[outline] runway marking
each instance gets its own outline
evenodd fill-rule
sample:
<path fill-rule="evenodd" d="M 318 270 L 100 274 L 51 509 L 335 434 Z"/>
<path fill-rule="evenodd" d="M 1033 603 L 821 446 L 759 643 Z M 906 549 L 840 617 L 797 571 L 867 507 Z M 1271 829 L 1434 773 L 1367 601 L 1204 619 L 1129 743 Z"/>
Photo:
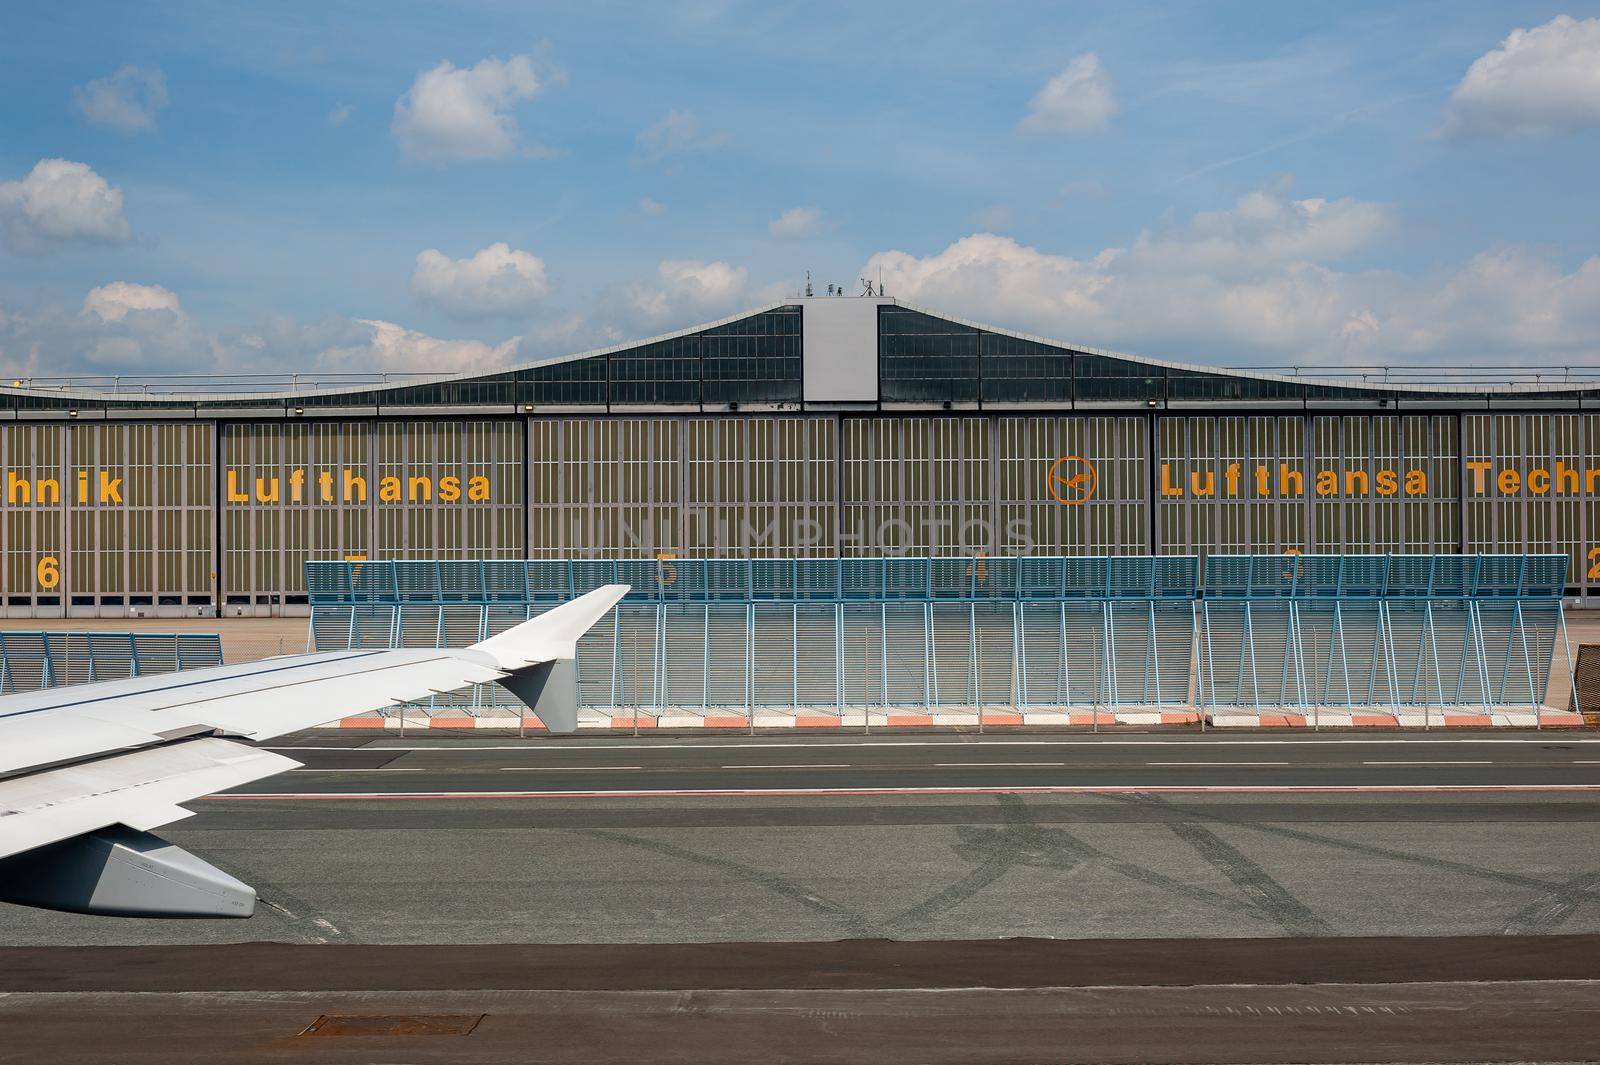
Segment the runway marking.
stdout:
<path fill-rule="evenodd" d="M 852 768 L 852 764 L 842 763 L 791 763 L 789 764 L 739 764 L 721 765 L 719 769 L 786 769 L 819 768 Z"/>
<path fill-rule="evenodd" d="M 530 771 L 563 772 L 612 771 L 641 771 L 645 767 L 637 766 L 511 766 L 509 767 L 499 767 L 499 771 Z"/>
<path fill-rule="evenodd" d="M 1261 793 L 1409 793 L 1600 792 L 1599 784 L 1366 785 L 1132 785 L 913 786 L 905 787 L 833 788 L 643 789 L 522 791 L 224 793 L 205 797 L 204 801 L 323 801 L 578 798 L 739 797 L 805 797 L 994 794 Z"/>
<path fill-rule="evenodd" d="M 1037 767 L 1062 767 L 1067 764 L 1063 762 L 1010 762 L 976 761 L 974 762 L 956 762 L 934 763 L 934 767 L 972 767 L 995 768 Z"/>
<path fill-rule="evenodd" d="M 402 773 L 437 772 L 426 768 L 392 768 L 380 767 L 358 768 L 326 768 L 302 767 L 286 771 L 293 773 L 304 773 L 308 772 L 321 773 Z"/>
<path fill-rule="evenodd" d="M 1493 766 L 1493 761 L 1363 761 L 1363 766 Z"/>
<path fill-rule="evenodd" d="M 1188 766 L 1209 767 L 1225 766 L 1230 767 L 1250 767 L 1255 766 L 1278 767 L 1288 766 L 1293 763 L 1282 761 L 1191 761 L 1159 762 L 1147 762 L 1146 765 L 1152 767 L 1184 767 Z"/>

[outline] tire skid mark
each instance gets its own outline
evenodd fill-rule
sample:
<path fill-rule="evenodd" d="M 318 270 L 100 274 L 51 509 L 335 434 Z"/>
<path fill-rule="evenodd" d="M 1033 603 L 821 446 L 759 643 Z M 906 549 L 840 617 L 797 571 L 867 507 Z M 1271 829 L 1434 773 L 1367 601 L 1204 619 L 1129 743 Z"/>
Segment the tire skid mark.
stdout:
<path fill-rule="evenodd" d="M 1525 935 L 1552 934 L 1562 925 L 1577 907 L 1600 898 L 1600 871 L 1593 871 L 1552 886 L 1545 893 L 1509 918 L 1499 932 L 1503 935 Z"/>
<path fill-rule="evenodd" d="M 683 861 L 716 869 L 798 903 L 813 912 L 841 922 L 850 936 L 857 938 L 874 938 L 882 935 L 864 916 L 827 899 L 790 880 L 733 860 L 705 854 L 669 843 L 607 829 L 566 829 L 566 833 L 620 843 Z"/>

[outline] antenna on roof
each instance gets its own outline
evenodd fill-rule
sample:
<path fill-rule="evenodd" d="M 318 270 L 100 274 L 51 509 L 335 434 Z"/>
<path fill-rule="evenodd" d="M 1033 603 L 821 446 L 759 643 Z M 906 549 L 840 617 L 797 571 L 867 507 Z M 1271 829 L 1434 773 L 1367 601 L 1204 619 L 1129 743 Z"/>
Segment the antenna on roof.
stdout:
<path fill-rule="evenodd" d="M 875 295 L 873 282 L 861 277 L 860 281 L 864 288 L 863 296 L 871 297 Z"/>
<path fill-rule="evenodd" d="M 805 296 L 809 297 L 813 296 L 813 291 L 810 271 L 806 270 L 806 283 L 804 293 Z"/>
<path fill-rule="evenodd" d="M 880 266 L 878 273 L 878 295 L 881 299 L 885 295 L 882 274 L 882 267 Z"/>

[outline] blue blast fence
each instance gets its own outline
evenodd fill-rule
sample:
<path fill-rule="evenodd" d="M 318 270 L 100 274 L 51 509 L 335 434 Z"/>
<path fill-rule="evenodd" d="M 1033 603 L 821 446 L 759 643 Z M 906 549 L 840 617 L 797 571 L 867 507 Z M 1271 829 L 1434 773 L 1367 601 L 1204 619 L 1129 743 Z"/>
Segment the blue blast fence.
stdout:
<path fill-rule="evenodd" d="M 704 716 L 809 715 L 939 715 L 1092 711 L 1299 713 L 1378 706 L 1397 715 L 1452 707 L 1537 708 L 1545 700 L 1554 656 L 1566 643 L 1562 599 L 1566 555 L 1260 555 L 1207 557 L 1162 556 L 420 561 L 332 561 L 307 563 L 313 648 L 464 646 L 602 584 L 627 582 L 633 590 L 578 646 L 579 705 L 609 716 L 658 716 L 670 710 Z M 430 700 L 427 712 L 492 716 L 491 708 L 514 705 L 495 685 Z"/>

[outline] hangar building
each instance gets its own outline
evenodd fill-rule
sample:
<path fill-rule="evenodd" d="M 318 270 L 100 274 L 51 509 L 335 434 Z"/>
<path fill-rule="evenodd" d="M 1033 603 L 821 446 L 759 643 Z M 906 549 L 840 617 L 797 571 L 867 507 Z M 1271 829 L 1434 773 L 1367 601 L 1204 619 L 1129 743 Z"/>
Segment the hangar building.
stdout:
<path fill-rule="evenodd" d="M 391 374 L 217 379 L 24 379 L 0 388 L 0 599 L 8 617 L 300 614 L 307 610 L 305 562 L 312 559 L 730 558 L 1307 553 L 1566 553 L 1566 595 L 1584 602 L 1600 593 L 1600 381 L 1408 382 L 1215 369 L 1110 352 L 957 319 L 889 297 L 792 298 L 703 326 L 491 373 L 456 375 Z"/>

